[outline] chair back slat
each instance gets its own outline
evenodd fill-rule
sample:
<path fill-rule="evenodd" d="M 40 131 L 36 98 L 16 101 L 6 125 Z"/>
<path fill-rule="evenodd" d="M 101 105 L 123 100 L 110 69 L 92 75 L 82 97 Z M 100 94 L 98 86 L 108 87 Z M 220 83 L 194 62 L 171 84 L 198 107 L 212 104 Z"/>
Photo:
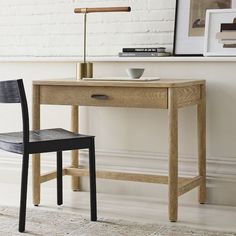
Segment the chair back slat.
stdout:
<path fill-rule="evenodd" d="M 22 78 L 18 80 L 0 81 L 0 103 L 20 103 L 21 105 L 22 116 L 23 130 L 23 138 L 24 152 L 27 152 L 28 145 L 29 139 L 29 121 L 28 108 L 26 96 L 23 82 Z"/>
<path fill-rule="evenodd" d="M 0 103 L 20 103 L 20 95 L 19 93 L 17 80 L 10 80 L 8 81 L 0 81 Z"/>

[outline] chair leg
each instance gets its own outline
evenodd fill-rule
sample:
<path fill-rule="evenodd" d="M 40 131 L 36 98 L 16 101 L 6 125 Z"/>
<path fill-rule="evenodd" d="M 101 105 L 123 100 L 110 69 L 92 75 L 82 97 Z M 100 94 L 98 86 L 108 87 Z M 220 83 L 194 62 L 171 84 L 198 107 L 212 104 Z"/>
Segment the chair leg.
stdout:
<path fill-rule="evenodd" d="M 62 151 L 58 151 L 57 154 L 57 205 L 62 205 L 63 203 L 63 188 L 62 173 L 63 169 L 62 171 Z"/>
<path fill-rule="evenodd" d="M 91 145 L 89 149 L 89 165 L 90 183 L 90 203 L 91 217 L 91 221 L 97 221 L 97 208 L 96 191 L 96 170 L 95 159 L 95 155 L 94 138 L 91 143 Z"/>
<path fill-rule="evenodd" d="M 19 223 L 19 232 L 24 232 L 25 230 L 26 209 L 27 197 L 27 190 L 28 174 L 29 156 L 29 154 L 28 153 L 23 155 L 22 166 L 21 184 L 21 193 L 20 206 Z"/>

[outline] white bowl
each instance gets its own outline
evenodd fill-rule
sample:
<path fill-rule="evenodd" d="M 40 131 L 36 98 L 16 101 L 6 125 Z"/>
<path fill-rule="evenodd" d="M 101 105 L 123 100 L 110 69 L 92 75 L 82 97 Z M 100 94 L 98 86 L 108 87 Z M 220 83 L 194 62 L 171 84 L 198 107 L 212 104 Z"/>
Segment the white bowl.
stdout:
<path fill-rule="evenodd" d="M 126 71 L 129 77 L 133 78 L 134 79 L 139 79 L 143 74 L 145 69 L 143 68 L 130 68 L 126 69 Z"/>

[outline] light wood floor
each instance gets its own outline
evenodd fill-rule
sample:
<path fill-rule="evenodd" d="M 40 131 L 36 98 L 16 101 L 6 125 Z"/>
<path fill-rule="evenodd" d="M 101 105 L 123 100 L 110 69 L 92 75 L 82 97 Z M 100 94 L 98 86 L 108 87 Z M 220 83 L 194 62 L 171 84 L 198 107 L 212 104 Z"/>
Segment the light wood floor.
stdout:
<path fill-rule="evenodd" d="M 162 223 L 169 224 L 167 213 L 167 202 L 163 200 L 158 200 L 158 198 L 149 198 L 137 197 L 103 194 L 98 194 L 98 217 L 125 219 L 138 222 L 157 223 Z M 173 223 L 184 225 L 210 229 L 217 229 L 231 231 L 236 231 L 236 208 L 223 206 L 209 205 L 200 205 L 196 202 L 189 204 L 180 201 L 179 212 L 179 219 L 178 223 Z M 64 191 L 64 205 L 59 209 L 68 212 L 77 212 L 89 216 L 89 193 L 83 192 L 72 192 L 66 188 Z M 1 193 L 0 196 L 0 205 L 18 206 L 19 202 L 19 186 L 11 184 L 0 184 Z M 42 198 L 40 208 L 48 210 L 58 210 L 56 203 L 56 193 L 55 189 L 43 187 L 42 192 Z M 32 208 L 31 193 L 31 189 L 29 189 L 28 206 Z"/>

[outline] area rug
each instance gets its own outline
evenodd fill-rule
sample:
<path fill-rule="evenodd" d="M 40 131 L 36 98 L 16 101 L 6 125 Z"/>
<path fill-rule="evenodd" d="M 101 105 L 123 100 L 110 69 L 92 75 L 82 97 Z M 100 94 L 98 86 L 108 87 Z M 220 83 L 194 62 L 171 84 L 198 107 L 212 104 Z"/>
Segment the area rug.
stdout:
<path fill-rule="evenodd" d="M 142 224 L 123 220 L 99 218 L 97 222 L 92 222 L 87 218 L 76 213 L 67 213 L 60 209 L 56 211 L 46 211 L 39 208 L 35 209 L 27 209 L 27 215 L 26 230 L 25 234 L 19 233 L 17 232 L 18 226 L 18 208 L 0 207 L 0 236 L 25 235 L 37 235 L 60 236 L 68 235 L 69 236 L 236 236 L 236 233 L 230 232 L 223 232 L 207 230 L 203 230 L 184 226 L 176 225 L 146 224 Z"/>

